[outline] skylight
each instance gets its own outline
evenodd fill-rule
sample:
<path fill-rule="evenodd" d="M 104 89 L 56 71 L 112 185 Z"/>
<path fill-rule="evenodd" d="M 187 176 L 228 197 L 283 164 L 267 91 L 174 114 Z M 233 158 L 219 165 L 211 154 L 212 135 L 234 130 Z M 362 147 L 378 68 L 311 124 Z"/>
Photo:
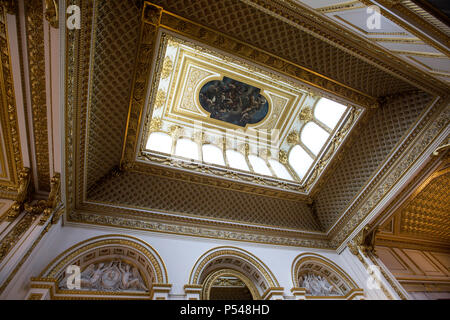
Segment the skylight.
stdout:
<path fill-rule="evenodd" d="M 311 94 L 303 88 L 287 81 L 283 78 L 221 55 L 185 40 L 179 40 L 169 34 L 161 35 L 161 40 L 166 42 L 160 57 L 161 64 L 155 69 L 153 90 L 150 96 L 147 118 L 144 122 L 144 136 L 148 136 L 148 140 L 141 144 L 141 155 L 151 162 L 157 157 L 168 160 L 177 159 L 176 167 L 194 171 L 200 174 L 211 174 L 298 192 L 311 178 L 321 176 L 312 174 L 317 163 L 327 154 L 327 160 L 332 158 L 338 144 L 359 118 L 361 109 L 344 105 L 329 99 Z M 172 161 L 157 161 L 159 165 L 172 166 Z M 338 131 L 346 127 L 344 134 Z M 209 166 L 215 170 L 204 170 Z M 338 135 L 339 139 L 329 142 Z"/>
<path fill-rule="evenodd" d="M 191 140 L 186 138 L 183 138 L 178 140 L 176 144 L 175 155 L 183 157 L 189 159 L 199 160 L 199 155 L 198 146 L 195 142 Z"/>
<path fill-rule="evenodd" d="M 209 163 L 225 166 L 224 157 L 222 150 L 218 147 L 211 144 L 204 144 L 202 147 L 203 161 Z"/>
<path fill-rule="evenodd" d="M 314 116 L 320 121 L 331 129 L 334 129 L 347 108 L 340 104 L 331 100 L 325 98 L 321 98 L 317 104 L 314 111 Z"/>
<path fill-rule="evenodd" d="M 295 145 L 291 150 L 289 156 L 289 163 L 294 170 L 297 174 L 300 179 L 302 179 L 313 162 L 313 158 L 302 148 L 298 145 Z"/>
<path fill-rule="evenodd" d="M 254 155 L 249 155 L 248 158 L 251 165 L 255 173 L 259 173 L 259 174 L 271 176 L 272 174 L 269 168 L 264 160 Z"/>
<path fill-rule="evenodd" d="M 172 137 L 166 133 L 160 132 L 152 132 L 149 136 L 148 141 L 147 139 L 146 149 L 157 151 L 163 153 L 169 154 L 171 153 L 172 141 Z"/>
<path fill-rule="evenodd" d="M 308 122 L 304 127 L 301 134 L 301 140 L 307 148 L 311 151 L 317 156 L 325 142 L 328 140 L 329 134 L 323 129 L 313 122 Z"/>
<path fill-rule="evenodd" d="M 234 150 L 228 150 L 226 151 L 226 155 L 228 162 L 229 166 L 233 168 L 245 171 L 249 171 L 250 170 L 246 162 L 246 160 L 243 154 Z"/>

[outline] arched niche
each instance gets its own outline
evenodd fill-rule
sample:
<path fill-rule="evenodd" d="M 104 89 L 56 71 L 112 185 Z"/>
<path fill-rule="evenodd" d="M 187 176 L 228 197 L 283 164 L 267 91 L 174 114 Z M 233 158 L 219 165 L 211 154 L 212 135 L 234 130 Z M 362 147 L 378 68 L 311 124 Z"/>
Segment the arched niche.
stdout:
<path fill-rule="evenodd" d="M 292 265 L 292 273 L 293 289 L 291 290 L 298 299 L 361 299 L 364 297 L 363 292 L 345 271 L 332 261 L 318 254 L 312 253 L 304 253 L 297 256 Z"/>
<path fill-rule="evenodd" d="M 196 292 L 197 296 L 190 297 L 193 299 L 211 299 L 211 288 L 216 280 L 226 277 L 230 277 L 241 281 L 247 287 L 251 294 L 252 298 L 256 300 L 270 298 L 273 292 L 282 290 L 273 274 L 263 262 L 255 256 L 245 250 L 233 247 L 218 247 L 208 251 L 199 258 L 192 269 L 189 280 L 189 284 L 185 286 L 185 292 Z"/>
<path fill-rule="evenodd" d="M 81 242 L 71 247 L 60 254 L 43 270 L 38 278 L 32 278 L 31 291 L 35 297 L 37 289 L 46 289 L 47 298 L 54 299 L 119 299 L 123 298 L 144 299 L 150 299 L 156 296 L 161 297 L 161 292 L 170 290 L 166 269 L 164 263 L 159 255 L 150 245 L 134 237 L 119 235 L 106 235 L 92 238 Z M 73 277 L 69 281 L 72 285 L 68 285 L 68 280 L 74 273 L 74 268 L 80 271 L 80 282 L 76 285 Z"/>

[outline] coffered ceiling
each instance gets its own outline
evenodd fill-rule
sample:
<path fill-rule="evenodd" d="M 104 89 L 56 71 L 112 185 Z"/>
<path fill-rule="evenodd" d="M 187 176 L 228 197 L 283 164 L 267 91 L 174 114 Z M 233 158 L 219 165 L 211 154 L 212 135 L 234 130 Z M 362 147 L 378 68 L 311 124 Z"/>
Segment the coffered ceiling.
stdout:
<path fill-rule="evenodd" d="M 80 30 L 63 30 L 66 57 L 65 104 L 65 180 L 66 221 L 87 223 L 208 237 L 301 246 L 337 248 L 371 211 L 390 189 L 448 127 L 448 86 L 429 72 L 404 62 L 398 53 L 380 50 L 378 44 L 352 34 L 332 22 L 320 12 L 309 9 L 294 1 L 235 0 L 215 1 L 157 1 L 153 4 L 140 1 L 73 1 L 67 3 L 81 6 L 82 26 Z M 158 63 L 158 35 L 162 30 L 220 52 L 224 55 L 261 69 L 298 85 L 302 91 L 321 96 L 364 110 L 364 115 L 345 141 L 336 151 L 335 159 L 327 166 L 319 161 L 313 168 L 322 175 L 308 197 L 289 195 L 285 192 L 230 179 L 225 181 L 174 168 L 166 168 L 136 161 L 139 150 L 139 134 L 144 123 L 146 100 L 158 91 L 149 80 Z"/>

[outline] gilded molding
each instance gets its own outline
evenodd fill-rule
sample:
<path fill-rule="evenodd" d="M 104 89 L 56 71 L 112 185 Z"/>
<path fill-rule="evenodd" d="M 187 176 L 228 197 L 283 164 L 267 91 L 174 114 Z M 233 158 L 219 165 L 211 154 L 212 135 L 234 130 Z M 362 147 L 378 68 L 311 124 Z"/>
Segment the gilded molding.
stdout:
<path fill-rule="evenodd" d="M 45 18 L 53 28 L 58 28 L 59 26 L 59 22 L 58 5 L 56 0 L 45 0 L 45 9 L 44 16 Z"/>
<path fill-rule="evenodd" d="M 171 221 L 167 222 L 159 220 L 145 220 L 141 217 L 132 217 L 123 215 L 124 210 L 122 208 L 119 215 L 107 215 L 93 211 L 87 212 L 79 211 L 75 211 L 68 213 L 68 221 L 97 225 L 126 228 L 126 229 L 141 230 L 199 237 L 259 243 L 288 246 L 318 248 L 329 249 L 331 248 L 326 238 L 316 235 L 315 239 L 304 236 L 299 237 L 298 235 L 285 236 L 281 231 L 268 233 L 267 230 L 255 228 L 247 227 L 240 227 L 244 231 L 237 230 L 235 225 L 232 230 L 223 223 L 223 228 L 217 227 L 218 223 L 214 223 L 213 226 L 203 225 L 197 220 L 195 221 L 191 220 L 189 224 L 185 223 L 181 224 L 176 221 Z M 103 212 L 107 209 L 103 208 Z"/>
<path fill-rule="evenodd" d="M 402 177 L 407 170 L 413 165 L 424 151 L 447 126 L 450 118 L 450 108 L 448 108 L 448 98 L 444 97 L 429 111 L 404 142 L 402 146 L 388 162 L 384 164 L 383 168 L 368 186 L 364 188 L 364 191 L 358 194 L 358 200 L 351 205 L 340 218 L 338 223 L 328 232 L 332 246 L 339 247 L 352 232 L 377 205 L 391 189 Z"/>
<path fill-rule="evenodd" d="M 27 213 L 34 215 L 41 215 L 40 218 L 39 225 L 44 225 L 47 221 L 52 215 L 60 204 L 61 199 L 60 190 L 60 174 L 56 173 L 51 180 L 51 189 L 47 200 L 39 200 L 34 203 L 25 203 L 24 208 Z"/>
<path fill-rule="evenodd" d="M 141 30 L 140 41 L 135 69 L 134 78 L 131 94 L 127 125 L 127 131 L 125 136 L 121 162 L 128 162 L 130 163 L 134 161 L 134 155 L 137 145 L 137 138 L 139 133 L 139 129 L 145 102 L 145 95 L 148 81 L 151 69 L 156 36 L 158 30 L 161 17 L 162 8 L 149 3 L 145 1 L 143 11 L 143 19 Z"/>
<path fill-rule="evenodd" d="M 27 231 L 31 226 L 37 217 L 29 214 L 25 214 L 19 222 L 10 230 L 6 236 L 1 239 L 0 244 L 0 261 L 2 261 L 21 238 Z"/>
<path fill-rule="evenodd" d="M 9 180 L 0 182 L 0 197 L 8 199 L 16 200 L 19 186 L 19 173 L 23 166 L 20 141 L 18 119 L 13 80 L 12 75 L 12 71 L 8 32 L 6 20 L 6 11 L 4 6 L 0 6 L 0 47 L 2 48 L 0 57 L 1 61 L 0 74 L 0 119 L 2 126 L 2 138 L 5 144 L 6 158 L 8 164 Z"/>
<path fill-rule="evenodd" d="M 17 11 L 17 5 L 16 0 L 0 0 L 0 6 L 3 7 L 7 14 L 15 15 Z"/>
<path fill-rule="evenodd" d="M 294 260 L 291 266 L 291 274 L 293 286 L 295 288 L 299 288 L 301 284 L 299 283 L 300 271 L 301 266 L 305 264 L 314 263 L 324 266 L 329 269 L 341 278 L 341 281 L 347 285 L 351 292 L 359 289 L 356 283 L 345 271 L 332 261 L 325 257 L 319 254 L 306 252 L 298 255 Z"/>
<path fill-rule="evenodd" d="M 16 200 L 12 205 L 10 210 L 7 215 L 8 221 L 12 221 L 19 215 L 21 210 L 22 210 L 25 203 L 28 199 L 30 193 L 31 171 L 30 169 L 25 167 L 20 171 L 19 176 L 19 183 Z"/>
<path fill-rule="evenodd" d="M 287 75 L 301 81 L 314 88 L 322 90 L 328 93 L 334 94 L 352 101 L 357 104 L 369 108 L 374 108 L 378 107 L 378 102 L 375 98 L 317 73 L 308 69 L 295 64 L 243 42 L 221 33 L 166 11 L 163 11 L 161 19 L 161 26 L 177 33 L 183 35 L 232 54 L 251 61 Z"/>
<path fill-rule="evenodd" d="M 97 248 L 115 245 L 121 245 L 133 248 L 144 255 L 150 262 L 154 270 L 156 279 L 155 280 L 156 283 L 167 283 L 168 279 L 166 270 L 164 265 L 160 265 L 161 258 L 153 248 L 154 253 L 153 253 L 138 242 L 132 240 L 120 238 L 114 239 L 116 238 L 103 239 L 101 235 L 97 241 L 78 247 L 86 241 L 90 241 L 97 238 L 89 239 L 83 242 L 77 244 L 59 254 L 41 274 L 41 276 L 45 275 L 46 278 L 57 279 L 63 270 L 63 267 L 67 265 L 82 254 Z"/>
<path fill-rule="evenodd" d="M 49 155 L 48 132 L 45 77 L 46 77 L 45 68 L 44 43 L 43 10 L 43 5 L 41 0 L 30 0 L 25 2 L 25 6 L 26 24 L 25 24 L 27 44 L 29 71 L 29 78 L 31 94 L 31 102 L 32 116 L 37 171 L 38 189 L 46 191 L 50 191 L 50 176 Z"/>
<path fill-rule="evenodd" d="M 366 227 L 360 232 L 350 241 L 346 244 L 353 255 L 357 256 L 359 260 L 369 272 L 370 268 L 369 264 L 367 263 L 366 258 L 370 260 L 373 264 L 377 266 L 384 278 L 394 290 L 402 300 L 409 300 L 398 287 L 384 269 L 384 266 L 379 264 L 375 254 L 374 247 L 375 236 L 374 232 L 367 234 L 368 228 Z M 388 298 L 388 299 L 393 300 L 394 298 L 389 292 L 384 284 L 379 279 L 375 278 L 375 280 L 378 284 L 383 292 Z"/>
<path fill-rule="evenodd" d="M 147 160 L 158 163 L 167 165 L 163 166 L 149 163 L 135 162 L 128 170 L 144 174 L 153 175 L 174 179 L 231 190 L 235 190 L 260 195 L 279 198 L 281 199 L 311 203 L 312 199 L 304 193 L 304 189 L 296 184 L 280 182 L 274 179 L 270 179 L 246 174 L 242 174 L 228 170 L 215 169 L 207 165 L 177 161 L 177 160 L 157 157 L 143 152 L 141 157 Z M 183 171 L 168 165 L 170 164 L 175 165 L 177 167 L 184 168 L 194 172 Z M 218 180 L 217 176 L 222 178 Z"/>
<path fill-rule="evenodd" d="M 207 264 L 217 258 L 221 256 L 225 256 L 238 257 L 254 266 L 261 274 L 264 278 L 269 287 L 279 287 L 279 283 L 270 270 L 266 265 L 255 256 L 250 253 L 249 252 L 239 248 L 229 247 L 216 247 L 206 252 L 200 257 L 196 261 L 193 268 L 190 273 L 189 280 L 189 285 L 200 284 L 200 279 L 201 273 Z"/>
<path fill-rule="evenodd" d="M 203 289 L 201 295 L 201 300 L 210 300 L 210 292 L 215 280 L 222 276 L 233 276 L 237 278 L 242 281 L 249 290 L 254 300 L 260 300 L 261 298 L 256 287 L 253 282 L 249 279 L 243 274 L 233 269 L 220 269 L 210 274 L 204 281 Z"/>
<path fill-rule="evenodd" d="M 22 266 L 24 264 L 35 248 L 39 243 L 48 231 L 49 229 L 50 224 L 43 228 L 41 232 L 37 238 L 33 243 L 31 246 L 23 256 L 19 262 L 16 266 L 8 276 L 8 278 L 4 281 L 0 287 L 0 294 L 4 293 L 3 292 L 10 283 L 17 273 Z"/>

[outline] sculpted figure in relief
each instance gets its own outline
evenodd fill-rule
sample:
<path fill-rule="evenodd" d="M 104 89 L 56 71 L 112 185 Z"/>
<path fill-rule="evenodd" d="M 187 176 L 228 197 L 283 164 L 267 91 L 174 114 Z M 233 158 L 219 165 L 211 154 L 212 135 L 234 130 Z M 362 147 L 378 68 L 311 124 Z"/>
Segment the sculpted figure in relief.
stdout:
<path fill-rule="evenodd" d="M 119 260 L 113 260 L 106 264 L 102 262 L 88 265 L 84 271 L 80 275 L 80 288 L 77 290 L 104 291 L 148 291 L 148 290 L 137 268 Z M 66 275 L 59 283 L 59 289 L 67 289 L 67 280 L 70 275 Z"/>
<path fill-rule="evenodd" d="M 328 281 L 325 277 L 311 273 L 309 273 L 304 275 L 304 276 L 300 278 L 300 282 L 301 286 L 305 288 L 308 294 L 314 296 L 321 296 L 340 295 L 339 291 L 332 285 Z"/>

